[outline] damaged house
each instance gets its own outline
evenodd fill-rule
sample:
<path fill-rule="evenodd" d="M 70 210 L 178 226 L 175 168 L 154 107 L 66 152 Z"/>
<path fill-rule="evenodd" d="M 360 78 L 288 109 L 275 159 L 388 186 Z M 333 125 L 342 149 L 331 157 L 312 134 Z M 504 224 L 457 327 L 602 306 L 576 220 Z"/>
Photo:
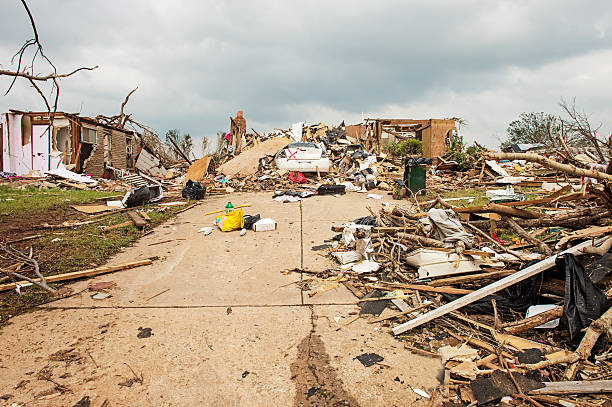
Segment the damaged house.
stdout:
<path fill-rule="evenodd" d="M 121 170 L 133 168 L 138 147 L 136 132 L 129 130 L 116 128 L 102 123 L 94 119 L 57 111 L 51 127 L 48 112 L 25 112 L 12 110 L 7 113 L 0 114 L 0 171 L 26 175 L 36 171 L 44 172 L 64 167 L 75 172 L 89 174 L 95 178 L 103 177 L 106 169 L 110 167 Z"/>
<path fill-rule="evenodd" d="M 457 136 L 457 127 L 454 119 L 425 119 L 421 120 L 411 119 L 382 119 L 367 119 L 361 124 L 352 125 L 346 126 L 346 132 L 347 136 L 360 140 L 364 145 L 367 150 L 380 154 L 385 146 L 394 142 L 400 142 L 407 139 L 412 138 L 420 140 L 423 145 L 423 155 L 428 158 L 436 158 L 442 156 L 446 151 L 453 137 Z"/>

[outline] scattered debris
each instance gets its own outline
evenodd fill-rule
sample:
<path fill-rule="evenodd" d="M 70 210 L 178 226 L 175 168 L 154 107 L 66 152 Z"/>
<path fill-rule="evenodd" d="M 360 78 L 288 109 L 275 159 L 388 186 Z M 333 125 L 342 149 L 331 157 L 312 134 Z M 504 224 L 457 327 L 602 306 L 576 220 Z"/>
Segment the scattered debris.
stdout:
<path fill-rule="evenodd" d="M 369 367 L 379 362 L 381 362 L 385 359 L 383 357 L 377 354 L 373 353 L 365 353 L 353 358 L 356 359 L 366 367 Z"/>

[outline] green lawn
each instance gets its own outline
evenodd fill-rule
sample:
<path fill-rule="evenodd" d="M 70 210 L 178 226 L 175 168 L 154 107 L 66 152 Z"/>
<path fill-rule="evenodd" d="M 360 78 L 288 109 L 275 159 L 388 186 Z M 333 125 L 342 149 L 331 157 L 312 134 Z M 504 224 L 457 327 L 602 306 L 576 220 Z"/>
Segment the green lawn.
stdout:
<path fill-rule="evenodd" d="M 52 208 L 61 207 L 65 208 L 71 205 L 86 203 L 101 198 L 120 195 L 116 192 L 105 192 L 93 190 L 80 190 L 76 189 L 68 190 L 55 189 L 43 190 L 34 187 L 30 187 L 20 190 L 4 185 L 0 185 L 0 215 L 12 215 L 17 214 L 21 215 L 33 212 L 47 210 Z"/>
<path fill-rule="evenodd" d="M 33 250 L 34 257 L 39 263 L 41 272 L 46 276 L 82 270 L 102 265 L 111 257 L 141 237 L 144 232 L 132 225 L 104 232 L 102 228 L 131 220 L 126 213 L 110 213 L 99 222 L 81 226 L 76 228 L 46 229 L 35 230 L 32 234 L 41 234 L 41 238 L 25 241 L 14 246 L 24 251 Z M 61 190 L 57 189 L 40 191 L 34 187 L 24 190 L 15 190 L 0 185 L 0 213 L 15 216 L 24 216 L 41 212 L 49 212 L 62 209 L 75 204 L 93 203 L 98 198 L 118 195 L 117 191 L 113 193 L 85 190 Z M 8 322 L 11 316 L 26 312 L 35 306 L 51 300 L 52 295 L 35 286 L 21 288 L 22 295 L 18 295 L 14 290 L 0 293 L 0 327 Z M 154 204 L 137 209 L 145 210 L 151 219 L 145 227 L 147 231 L 172 217 L 175 212 L 185 207 L 177 205 L 160 212 Z M 49 284 L 52 288 L 57 288 L 62 284 Z M 101 205 L 104 200 L 98 201 Z"/>

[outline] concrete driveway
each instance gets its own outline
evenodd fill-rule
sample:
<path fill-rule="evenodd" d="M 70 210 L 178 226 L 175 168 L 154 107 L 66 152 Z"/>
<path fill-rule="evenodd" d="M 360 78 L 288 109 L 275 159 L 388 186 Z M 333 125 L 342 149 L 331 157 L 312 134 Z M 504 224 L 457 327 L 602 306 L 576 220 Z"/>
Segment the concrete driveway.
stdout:
<path fill-rule="evenodd" d="M 381 324 L 368 324 L 364 318 L 338 329 L 358 311 L 354 296 L 342 286 L 310 298 L 298 288 L 299 273 L 282 274 L 283 270 L 301 267 L 300 204 L 274 202 L 269 193 L 247 193 L 208 198 L 200 205 L 177 216 L 108 262 L 114 264 L 152 256 L 161 256 L 152 265 L 105 275 L 71 284 L 74 296 L 45 305 L 36 311 L 13 319 L 0 333 L 0 402 L 37 406 L 72 406 L 87 395 L 93 406 L 132 406 L 137 405 L 174 406 L 295 406 L 308 405 L 393 406 L 428 405 L 411 389 L 420 388 L 430 393 L 439 382 L 440 361 L 411 354 Z M 380 206 L 380 201 L 365 200 L 365 194 L 350 193 L 342 197 L 324 196 L 303 200 L 303 245 L 304 267 L 309 270 L 323 270 L 332 264 L 323 251 L 310 250 L 333 235 L 329 226 L 369 214 L 364 205 Z M 251 203 L 244 213 L 273 217 L 279 223 L 276 231 L 255 233 L 250 231 L 242 238 L 238 232 L 225 233 L 215 230 L 209 237 L 197 232 L 201 227 L 210 225 L 215 217 L 203 213 L 223 208 L 229 198 L 234 205 Z M 114 281 L 117 285 L 106 300 L 92 300 L 86 285 L 91 282 Z M 355 357 L 368 351 L 383 355 L 385 366 L 364 367 Z M 151 336 L 142 338 L 147 331 L 138 328 L 151 328 Z"/>

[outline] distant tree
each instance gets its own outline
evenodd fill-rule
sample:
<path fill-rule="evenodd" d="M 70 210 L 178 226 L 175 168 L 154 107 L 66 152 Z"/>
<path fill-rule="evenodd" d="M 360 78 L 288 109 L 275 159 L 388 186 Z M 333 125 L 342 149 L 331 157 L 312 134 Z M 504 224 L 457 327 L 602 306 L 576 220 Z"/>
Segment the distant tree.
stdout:
<path fill-rule="evenodd" d="M 507 128 L 507 139 L 501 143 L 500 147 L 503 151 L 509 149 L 513 144 L 526 143 L 538 143 L 548 147 L 555 147 L 559 144 L 556 134 L 559 130 L 561 126 L 560 119 L 553 115 L 541 112 L 534 112 L 530 113 L 522 113 L 517 120 L 512 121 Z"/>
<path fill-rule="evenodd" d="M 202 147 L 202 154 L 205 155 L 207 154 L 207 149 L 209 140 L 205 135 L 202 140 L 201 149 Z"/>
<path fill-rule="evenodd" d="M 165 143 L 172 155 L 175 160 L 180 160 L 184 158 L 177 152 L 172 143 L 170 139 L 174 140 L 184 154 L 188 157 L 190 156 L 193 146 L 193 142 L 192 138 L 189 133 L 181 134 L 178 129 L 167 130 L 165 138 Z"/>

